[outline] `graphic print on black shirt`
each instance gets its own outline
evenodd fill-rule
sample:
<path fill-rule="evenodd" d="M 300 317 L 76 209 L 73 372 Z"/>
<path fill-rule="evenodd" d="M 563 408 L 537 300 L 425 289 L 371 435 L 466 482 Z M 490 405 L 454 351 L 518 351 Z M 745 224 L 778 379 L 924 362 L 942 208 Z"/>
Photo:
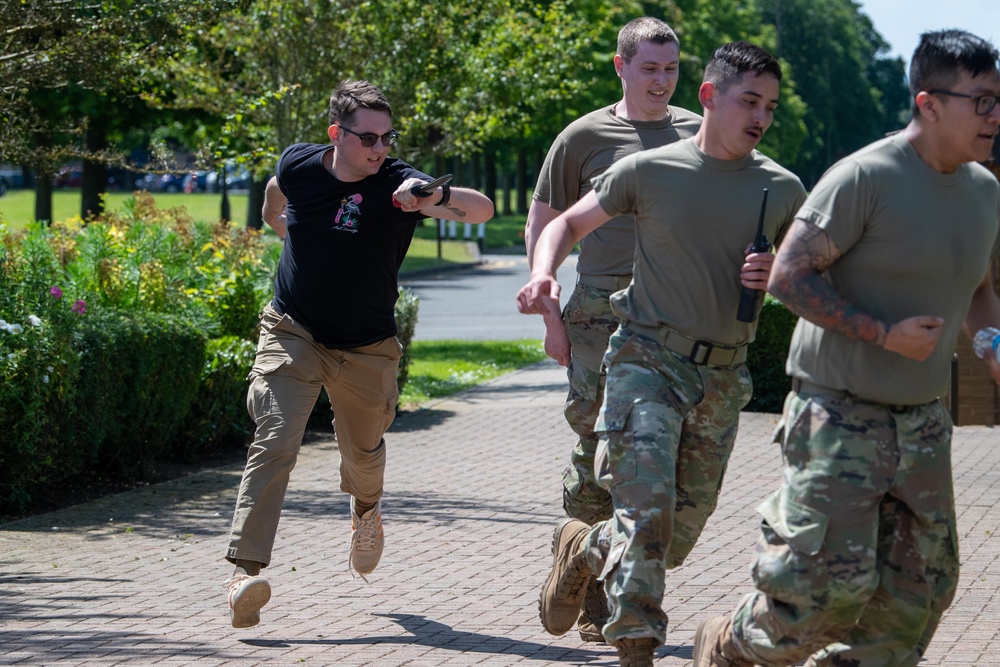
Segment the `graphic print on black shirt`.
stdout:
<path fill-rule="evenodd" d="M 359 230 L 360 214 L 360 204 L 363 200 L 361 193 L 355 193 L 341 200 L 341 206 L 337 213 L 334 224 L 334 229 L 337 230 L 355 233 Z"/>

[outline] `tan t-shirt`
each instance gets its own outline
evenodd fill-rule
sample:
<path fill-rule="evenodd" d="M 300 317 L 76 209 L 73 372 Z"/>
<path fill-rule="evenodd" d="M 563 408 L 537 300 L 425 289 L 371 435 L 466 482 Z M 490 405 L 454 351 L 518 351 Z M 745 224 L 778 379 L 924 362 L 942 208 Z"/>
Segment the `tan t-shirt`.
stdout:
<path fill-rule="evenodd" d="M 794 333 L 787 365 L 788 374 L 881 403 L 913 405 L 929 402 L 946 393 L 954 346 L 975 290 L 985 275 L 990 259 L 1000 253 L 1000 184 L 985 168 L 971 162 L 950 174 L 942 174 L 923 162 L 902 133 L 878 141 L 838 162 L 821 178 L 797 217 L 823 228 L 843 255 L 826 272 L 833 286 L 860 309 L 890 324 L 912 316 L 928 315 L 944 317 L 944 330 L 935 352 L 925 362 L 915 361 L 865 342 L 850 339 L 801 319 Z"/>
<path fill-rule="evenodd" d="M 772 243 L 780 242 L 805 198 L 805 190 L 796 176 L 756 150 L 737 161 L 715 159 L 702 152 L 691 138 L 669 146 L 635 154 L 619 161 L 593 183 L 600 205 L 608 215 L 636 214 L 636 259 L 632 285 L 612 296 L 612 308 L 625 324 L 634 323 L 644 327 L 667 327 L 691 337 L 721 345 L 739 345 L 753 341 L 756 324 L 736 320 L 741 288 L 740 275 L 747 245 L 754 241 L 764 189 L 769 191 L 763 232 Z"/>
<path fill-rule="evenodd" d="M 663 146 L 694 135 L 701 124 L 701 116 L 678 107 L 669 106 L 667 119 L 659 121 L 635 121 L 616 116 L 613 105 L 587 114 L 567 126 L 554 141 L 543 164 L 533 197 L 561 213 L 593 189 L 591 181 L 619 159 L 641 150 Z M 627 215 L 614 219 L 580 241 L 581 251 L 577 263 L 577 272 L 598 275 L 625 275 L 632 272 L 635 238 L 633 216 Z"/>

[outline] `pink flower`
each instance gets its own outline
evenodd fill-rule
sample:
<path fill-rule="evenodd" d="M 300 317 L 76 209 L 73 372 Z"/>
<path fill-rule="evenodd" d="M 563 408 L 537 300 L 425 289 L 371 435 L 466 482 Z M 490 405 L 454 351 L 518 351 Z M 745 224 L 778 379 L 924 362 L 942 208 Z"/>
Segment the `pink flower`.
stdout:
<path fill-rule="evenodd" d="M 61 298 L 63 296 L 63 292 L 58 286 L 54 285 L 48 290 L 52 296 L 57 299 Z"/>
<path fill-rule="evenodd" d="M 76 300 L 74 304 L 71 309 L 74 313 L 83 314 L 86 312 L 86 302 L 83 300 Z"/>

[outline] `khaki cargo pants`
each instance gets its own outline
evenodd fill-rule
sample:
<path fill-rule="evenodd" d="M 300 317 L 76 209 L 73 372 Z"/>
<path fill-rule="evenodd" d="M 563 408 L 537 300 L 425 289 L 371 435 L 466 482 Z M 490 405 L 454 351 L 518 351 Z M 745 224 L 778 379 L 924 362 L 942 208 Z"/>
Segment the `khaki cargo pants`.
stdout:
<path fill-rule="evenodd" d="M 335 417 L 334 423 L 340 456 L 340 488 L 363 504 L 373 504 L 382 497 L 386 453 L 383 435 L 394 419 L 398 393 L 396 376 L 402 348 L 395 337 L 357 348 L 333 350 L 315 342 L 308 332 L 286 315 L 281 316 L 269 305 L 264 309 L 255 364 L 250 374 L 247 407 L 257 427 L 239 490 L 226 559 L 244 559 L 269 564 L 285 493 L 309 417 L 322 388 L 326 388 Z"/>

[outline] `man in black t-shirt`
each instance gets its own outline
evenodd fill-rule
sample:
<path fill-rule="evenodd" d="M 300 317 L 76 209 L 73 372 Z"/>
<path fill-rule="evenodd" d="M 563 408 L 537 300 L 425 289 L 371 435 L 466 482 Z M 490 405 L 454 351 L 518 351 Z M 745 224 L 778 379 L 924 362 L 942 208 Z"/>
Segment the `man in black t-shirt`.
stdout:
<path fill-rule="evenodd" d="M 384 434 L 394 417 L 398 395 L 396 376 L 401 352 L 394 315 L 399 270 L 418 221 L 426 216 L 479 224 L 493 217 L 492 201 L 474 190 L 441 186 L 428 197 L 419 197 L 410 190 L 431 178 L 387 153 L 399 134 L 392 127 L 391 107 L 381 92 L 367 81 L 344 81 L 335 90 L 330 100 L 328 144 L 296 144 L 283 151 L 266 191 L 262 217 L 285 241 L 276 276 L 274 300 L 264 309 L 256 358 L 251 374 L 247 405 L 257 427 L 240 487 L 226 558 L 237 567 L 227 586 L 233 628 L 251 627 L 259 622 L 259 609 L 270 599 L 270 587 L 259 571 L 269 563 L 283 499 L 309 415 L 322 388 L 326 388 L 333 409 L 340 456 L 341 489 L 351 495 L 352 529 L 349 565 L 363 577 L 377 566 L 384 546 L 380 510 L 385 459 Z"/>

